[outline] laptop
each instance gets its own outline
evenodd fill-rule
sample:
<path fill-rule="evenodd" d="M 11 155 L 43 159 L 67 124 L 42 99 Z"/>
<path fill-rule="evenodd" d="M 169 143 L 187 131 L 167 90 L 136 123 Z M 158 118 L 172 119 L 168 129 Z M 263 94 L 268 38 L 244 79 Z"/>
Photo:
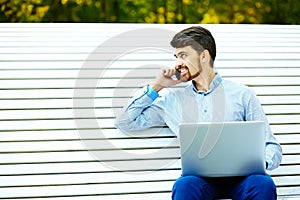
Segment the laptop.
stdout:
<path fill-rule="evenodd" d="M 182 174 L 183 176 L 190 175 L 195 175 L 205 177 L 213 177 L 246 176 L 252 174 L 265 174 L 266 170 L 265 151 L 265 131 L 264 122 L 260 121 L 239 121 L 237 122 L 219 122 L 197 123 L 185 123 L 180 125 L 179 137 L 181 154 Z"/>

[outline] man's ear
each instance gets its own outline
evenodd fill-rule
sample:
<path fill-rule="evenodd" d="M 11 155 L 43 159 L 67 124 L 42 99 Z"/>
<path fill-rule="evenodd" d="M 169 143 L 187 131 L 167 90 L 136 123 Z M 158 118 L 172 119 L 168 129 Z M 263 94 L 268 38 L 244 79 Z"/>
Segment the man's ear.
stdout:
<path fill-rule="evenodd" d="M 200 55 L 201 61 L 205 63 L 205 62 L 209 62 L 210 58 L 210 55 L 208 50 L 203 50 L 205 51 L 202 51 Z"/>

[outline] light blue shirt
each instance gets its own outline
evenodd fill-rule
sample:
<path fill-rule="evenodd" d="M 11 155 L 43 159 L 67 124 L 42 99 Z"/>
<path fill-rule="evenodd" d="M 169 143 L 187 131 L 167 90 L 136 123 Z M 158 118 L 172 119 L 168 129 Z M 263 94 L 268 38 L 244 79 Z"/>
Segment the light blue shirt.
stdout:
<path fill-rule="evenodd" d="M 282 151 L 281 147 L 270 128 L 267 118 L 255 93 L 247 86 L 223 79 L 218 73 L 210 84 L 210 89 L 206 92 L 197 90 L 193 83 L 184 88 L 170 90 L 168 88 L 166 93 L 160 96 L 157 92 L 147 85 L 141 91 L 142 93 L 134 96 L 132 101 L 127 108 L 124 113 L 117 117 L 115 123 L 116 127 L 122 130 L 129 131 L 146 129 L 151 127 L 167 125 L 174 133 L 178 135 L 180 123 L 189 122 L 211 122 L 234 121 L 264 121 L 266 134 L 266 161 L 268 164 L 268 170 L 272 170 L 278 167 L 282 158 Z"/>

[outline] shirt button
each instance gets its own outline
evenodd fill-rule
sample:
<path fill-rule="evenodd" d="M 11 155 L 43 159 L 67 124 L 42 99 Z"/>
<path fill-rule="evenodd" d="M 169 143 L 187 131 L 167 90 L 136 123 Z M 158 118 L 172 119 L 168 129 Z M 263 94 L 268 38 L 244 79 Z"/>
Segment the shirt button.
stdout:
<path fill-rule="evenodd" d="M 208 112 L 207 111 L 207 109 L 204 109 L 204 113 Z"/>

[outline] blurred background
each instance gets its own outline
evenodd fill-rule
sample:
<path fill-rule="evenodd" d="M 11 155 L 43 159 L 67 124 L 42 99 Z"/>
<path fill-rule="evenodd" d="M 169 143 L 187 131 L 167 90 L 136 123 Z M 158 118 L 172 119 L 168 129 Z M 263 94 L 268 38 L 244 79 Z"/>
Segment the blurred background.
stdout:
<path fill-rule="evenodd" d="M 300 24 L 300 0 L 197 0 L 199 1 L 191 0 L 0 0 L 1 9 L 0 16 L 1 22 L 97 22 L 120 23 L 232 23 L 236 24 L 240 23 L 251 24 Z"/>

